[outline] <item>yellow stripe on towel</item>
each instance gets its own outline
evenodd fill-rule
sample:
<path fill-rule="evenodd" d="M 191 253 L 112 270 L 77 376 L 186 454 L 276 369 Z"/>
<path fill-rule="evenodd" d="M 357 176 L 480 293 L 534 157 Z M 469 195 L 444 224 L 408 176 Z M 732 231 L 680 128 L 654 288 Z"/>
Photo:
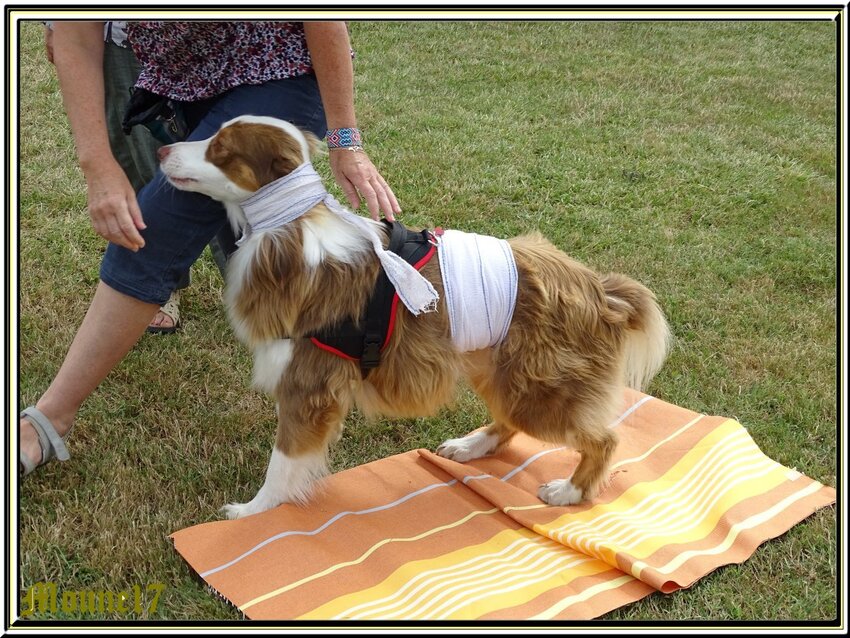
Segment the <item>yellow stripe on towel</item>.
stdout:
<path fill-rule="evenodd" d="M 661 548 L 671 544 L 687 544 L 706 537 L 714 530 L 722 517 L 730 508 L 746 499 L 765 493 L 785 481 L 786 468 L 766 457 L 738 422 L 729 419 L 705 437 L 668 471 L 657 479 L 632 486 L 612 502 L 599 505 L 577 514 L 567 514 L 549 523 L 535 525 L 535 531 L 574 549 L 597 557 L 612 566 L 622 568 L 617 559 L 618 555 L 636 559 L 645 559 Z"/>
<path fill-rule="evenodd" d="M 581 577 L 609 571 L 610 567 L 603 562 L 568 549 L 527 529 L 501 531 L 484 543 L 464 548 L 433 558 L 408 562 L 375 586 L 337 598 L 301 616 L 299 620 L 320 619 L 387 619 L 458 620 L 478 618 L 486 613 L 525 603 L 556 586 L 561 586 Z"/>

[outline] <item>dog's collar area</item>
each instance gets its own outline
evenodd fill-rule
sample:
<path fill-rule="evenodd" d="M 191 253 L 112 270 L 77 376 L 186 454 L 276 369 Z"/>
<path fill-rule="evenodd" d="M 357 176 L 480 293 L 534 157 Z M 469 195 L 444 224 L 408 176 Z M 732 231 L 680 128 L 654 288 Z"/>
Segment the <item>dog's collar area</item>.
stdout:
<path fill-rule="evenodd" d="M 281 227 L 302 216 L 329 196 L 320 179 L 309 162 L 301 165 L 290 173 L 262 187 L 246 199 L 241 204 L 247 222 L 247 226 L 240 243 L 253 233 Z"/>
<path fill-rule="evenodd" d="M 287 175 L 264 186 L 241 203 L 247 223 L 243 236 L 236 244 L 240 245 L 253 233 L 279 228 L 299 218 L 320 203 L 324 203 L 329 210 L 364 234 L 370 241 L 383 269 L 405 306 L 415 315 L 436 310 L 439 296 L 431 283 L 410 264 L 393 252 L 384 249 L 377 231 L 367 219 L 353 213 L 345 208 L 325 189 L 321 179 L 310 162 L 305 162 Z"/>

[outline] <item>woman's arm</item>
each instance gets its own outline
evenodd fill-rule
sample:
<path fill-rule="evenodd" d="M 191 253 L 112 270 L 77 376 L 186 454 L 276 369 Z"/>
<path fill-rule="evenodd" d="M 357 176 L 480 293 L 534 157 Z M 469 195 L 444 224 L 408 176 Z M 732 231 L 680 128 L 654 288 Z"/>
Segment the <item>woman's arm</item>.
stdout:
<path fill-rule="evenodd" d="M 144 226 L 133 189 L 123 170 L 113 156 L 109 143 L 105 114 L 103 63 L 104 47 L 103 22 L 58 22 L 54 23 L 53 47 L 54 62 L 59 80 L 65 108 L 74 137 L 78 159 L 87 183 L 89 213 L 95 231 L 106 239 L 131 250 L 137 250 L 145 245 L 139 232 Z"/>
<path fill-rule="evenodd" d="M 318 83 L 329 129 L 357 127 L 354 105 L 354 86 L 350 42 L 345 22 L 304 22 L 304 31 Z M 372 218 L 377 220 L 382 211 L 389 220 L 402 211 L 392 190 L 364 152 L 344 149 L 333 150 L 329 152 L 331 168 L 336 180 L 355 209 L 359 207 L 361 194 L 365 200 Z"/>

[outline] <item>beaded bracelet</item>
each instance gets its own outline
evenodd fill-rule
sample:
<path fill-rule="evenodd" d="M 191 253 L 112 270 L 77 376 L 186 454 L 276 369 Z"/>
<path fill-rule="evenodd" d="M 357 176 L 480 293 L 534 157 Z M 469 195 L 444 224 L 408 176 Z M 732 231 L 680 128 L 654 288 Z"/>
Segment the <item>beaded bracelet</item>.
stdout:
<path fill-rule="evenodd" d="M 325 137 L 329 149 L 350 148 L 358 147 L 362 149 L 362 142 L 360 130 L 356 128 L 337 128 L 328 130 Z"/>

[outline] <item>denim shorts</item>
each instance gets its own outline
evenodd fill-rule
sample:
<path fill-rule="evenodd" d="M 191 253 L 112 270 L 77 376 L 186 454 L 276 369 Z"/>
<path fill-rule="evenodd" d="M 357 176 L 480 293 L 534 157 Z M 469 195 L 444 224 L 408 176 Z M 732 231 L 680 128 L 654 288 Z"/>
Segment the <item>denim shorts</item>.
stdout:
<path fill-rule="evenodd" d="M 181 277 L 199 256 L 205 247 L 227 221 L 223 205 L 201 194 L 178 190 L 169 184 L 159 168 L 152 181 L 139 191 L 137 198 L 146 228 L 140 232 L 146 244 L 137 253 L 110 243 L 102 261 L 100 275 L 102 281 L 115 290 L 144 302 L 161 305 L 168 299 Z M 186 139 L 190 141 L 205 139 L 213 135 L 224 122 L 240 115 L 258 115 L 271 116 L 290 121 L 322 138 L 326 131 L 325 116 L 315 76 L 305 75 L 256 85 L 242 85 L 207 101 L 198 122 Z"/>

